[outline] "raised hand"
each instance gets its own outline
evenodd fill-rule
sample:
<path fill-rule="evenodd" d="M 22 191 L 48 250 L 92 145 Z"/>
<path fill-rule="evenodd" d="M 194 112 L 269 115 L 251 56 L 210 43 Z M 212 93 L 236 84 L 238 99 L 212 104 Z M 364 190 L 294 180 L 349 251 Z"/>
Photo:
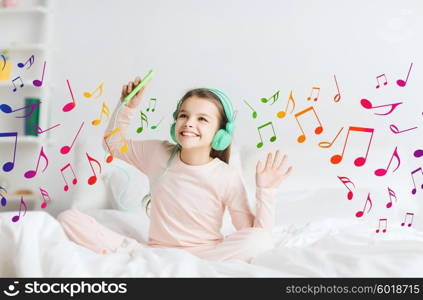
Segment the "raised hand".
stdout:
<path fill-rule="evenodd" d="M 257 162 L 256 169 L 256 186 L 262 188 L 276 188 L 280 185 L 283 180 L 291 174 L 293 167 L 291 166 L 285 171 L 284 171 L 287 160 L 287 155 L 285 154 L 281 158 L 280 150 L 277 150 L 274 159 L 272 159 L 272 153 L 270 152 L 268 153 L 266 162 L 264 168 L 260 160 Z"/>
<path fill-rule="evenodd" d="M 138 76 L 133 80 L 135 81 L 130 81 L 127 85 L 123 85 L 122 90 L 120 101 L 122 102 L 129 93 L 141 82 L 141 78 Z M 125 104 L 127 106 L 131 108 L 135 108 L 139 106 L 140 103 L 145 89 L 148 84 L 147 84 L 141 88 L 130 101 Z"/>

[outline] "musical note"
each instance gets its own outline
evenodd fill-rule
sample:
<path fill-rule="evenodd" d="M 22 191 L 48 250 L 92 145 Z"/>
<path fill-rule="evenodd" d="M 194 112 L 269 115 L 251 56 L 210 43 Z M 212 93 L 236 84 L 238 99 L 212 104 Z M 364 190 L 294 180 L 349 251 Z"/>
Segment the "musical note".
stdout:
<path fill-rule="evenodd" d="M 396 202 L 397 202 L 397 198 L 395 192 L 391 189 L 388 187 L 389 198 L 389 202 L 386 205 L 387 208 L 390 208 L 392 205 L 392 197 L 394 197 Z"/>
<path fill-rule="evenodd" d="M 83 93 L 83 96 L 87 98 L 91 98 L 97 91 L 99 91 L 99 95 L 96 97 L 94 98 L 98 98 L 102 95 L 103 89 L 103 83 L 101 83 L 92 93 L 86 92 Z"/>
<path fill-rule="evenodd" d="M 320 93 L 320 87 L 312 87 L 312 89 L 309 97 L 307 97 L 307 99 L 308 101 L 312 99 L 313 92 L 316 91 L 317 91 L 317 96 L 313 98 L 315 99 L 312 100 L 317 101 Z"/>
<path fill-rule="evenodd" d="M 33 131 L 36 133 L 40 134 L 48 131 L 52 129 L 61 125 L 62 124 L 57 124 L 45 130 L 42 130 L 38 125 L 34 125 L 33 127 Z"/>
<path fill-rule="evenodd" d="M 418 158 L 422 156 L 423 156 L 423 150 L 419 149 L 415 151 L 414 154 L 415 157 Z"/>
<path fill-rule="evenodd" d="M 353 182 L 347 177 L 337 176 L 344 185 L 349 191 L 347 195 L 347 199 L 350 200 L 353 198 L 353 193 L 349 187 L 348 188 L 347 183 L 351 183 L 354 187 L 355 189 L 355 186 Z"/>
<path fill-rule="evenodd" d="M 3 137 L 15 137 L 14 149 L 13 160 L 9 162 L 4 163 L 3 165 L 3 169 L 6 173 L 7 172 L 11 171 L 14 167 L 16 155 L 17 139 L 18 132 L 9 132 L 7 133 L 0 133 L 0 138 Z"/>
<path fill-rule="evenodd" d="M 99 162 L 96 159 L 92 158 L 86 151 L 86 155 L 88 159 L 90 166 L 94 175 L 89 178 L 88 180 L 88 184 L 91 185 L 95 184 L 97 180 L 97 177 L 92 165 L 92 162 L 98 163 L 97 164 L 100 170 L 100 174 L 101 172 L 101 166 Z"/>
<path fill-rule="evenodd" d="M 27 209 L 26 203 L 24 202 L 23 197 L 22 195 L 21 198 L 21 199 L 19 207 L 19 215 L 15 215 L 12 219 L 12 222 L 16 222 L 19 221 L 21 212 L 21 209 L 22 205 L 23 205 L 25 209 L 24 216 L 25 216 Z"/>
<path fill-rule="evenodd" d="M 399 105 L 403 103 L 401 102 L 390 104 L 377 106 L 373 106 L 371 102 L 369 100 L 365 99 L 361 99 L 361 101 L 360 102 L 363 107 L 367 109 L 371 109 L 383 107 L 391 106 L 390 110 L 386 113 L 382 114 L 378 113 L 373 113 L 376 115 L 387 115 L 394 111 L 393 110 Z"/>
<path fill-rule="evenodd" d="M 75 175 L 74 171 L 71 165 L 70 164 L 69 162 L 65 167 L 61 168 L 61 174 L 65 182 L 66 183 L 64 187 L 64 191 L 68 191 L 69 189 L 69 187 L 65 177 L 63 173 L 63 171 L 69 167 L 70 167 L 71 171 L 72 172 L 74 177 L 72 181 L 73 185 L 77 184 L 77 179 Z"/>
<path fill-rule="evenodd" d="M 155 107 L 157 102 L 157 99 L 155 98 L 150 98 L 149 107 L 145 110 L 148 112 L 150 111 L 150 106 L 151 102 L 155 101 L 154 102 L 154 105 L 152 109 L 151 110 L 153 112 L 155 111 Z"/>
<path fill-rule="evenodd" d="M 118 132 L 123 143 L 119 151 L 122 153 L 126 152 L 128 150 L 128 146 L 126 141 L 121 131 L 120 132 L 120 128 L 116 128 L 104 136 L 104 141 L 109 151 L 109 155 L 110 154 L 106 159 L 106 162 L 109 163 L 113 160 L 113 155 L 111 150 L 107 142 L 107 138 L 111 137 L 113 135 Z"/>
<path fill-rule="evenodd" d="M 103 101 L 102 108 L 100 116 L 100 119 L 97 119 L 92 121 L 92 125 L 96 126 L 100 124 L 102 119 L 102 116 L 105 115 L 107 119 L 109 117 L 109 113 L 110 113 L 109 109 L 105 103 Z"/>
<path fill-rule="evenodd" d="M 30 110 L 26 115 L 22 116 L 15 116 L 15 118 L 25 118 L 29 116 L 31 116 L 34 111 L 41 103 L 41 101 L 25 106 L 24 107 L 13 110 L 12 109 L 9 105 L 5 104 L 1 104 L 0 106 L 0 110 L 7 114 L 15 112 L 20 110 L 24 110 L 28 111 L 27 108 L 30 107 Z"/>
<path fill-rule="evenodd" d="M 370 193 L 369 193 L 366 200 L 365 205 L 362 211 L 358 211 L 356 214 L 357 219 L 358 218 L 362 217 L 366 208 L 368 202 L 370 205 L 370 206 L 367 212 L 368 213 L 372 207 L 372 201 L 370 197 Z"/>
<path fill-rule="evenodd" d="M 3 207 L 6 206 L 7 202 L 7 200 L 2 193 L 0 193 L 1 199 L 1 204 Z M 0 190 L 4 190 L 7 194 L 7 190 L 1 186 L 0 185 Z"/>
<path fill-rule="evenodd" d="M 47 62 L 44 62 L 43 71 L 41 80 L 37 80 L 39 79 L 33 81 L 33 85 L 37 87 L 38 87 L 42 86 L 44 78 L 46 63 Z"/>
<path fill-rule="evenodd" d="M 154 130 L 155 129 L 158 127 L 164 118 L 163 116 L 157 125 L 152 125 L 151 128 L 152 129 Z"/>
<path fill-rule="evenodd" d="M 69 83 L 69 80 L 67 80 L 68 88 L 69 88 L 72 99 L 72 102 L 70 102 L 63 106 L 62 110 L 64 111 L 62 112 L 67 112 L 72 110 L 76 105 L 76 103 L 73 95 L 72 90 Z"/>
<path fill-rule="evenodd" d="M 341 95 L 337 81 L 336 77 L 334 74 L 334 78 L 338 92 L 334 97 L 334 102 L 339 102 L 341 99 Z"/>
<path fill-rule="evenodd" d="M 81 124 L 81 125 L 74 139 L 73 140 L 71 145 L 69 146 L 63 146 L 60 151 L 61 154 L 66 154 L 70 151 L 73 146 L 74 143 L 82 128 L 84 124 L 84 120 Z"/>
<path fill-rule="evenodd" d="M 380 84 L 379 79 L 380 77 L 384 77 L 385 78 L 385 82 L 383 82 L 383 86 L 384 85 L 386 86 L 388 82 L 387 83 L 387 79 L 385 75 L 386 74 L 383 74 L 376 77 L 378 83 L 376 87 L 376 88 L 380 88 Z"/>
<path fill-rule="evenodd" d="M 273 100 L 274 101 L 270 104 L 272 105 L 279 99 L 279 95 L 280 91 L 279 90 L 274 94 L 272 95 L 270 99 L 265 98 L 261 98 L 261 102 L 263 103 L 267 103 L 269 100 Z"/>
<path fill-rule="evenodd" d="M 387 230 L 387 219 L 385 218 L 383 219 L 379 219 L 379 223 L 378 228 L 376 231 L 376 233 L 379 233 L 380 232 L 380 228 L 381 222 L 384 222 L 385 223 L 385 227 L 382 231 L 384 234 Z"/>
<path fill-rule="evenodd" d="M 28 178 L 33 178 L 37 173 L 39 165 L 40 159 L 42 156 L 45 159 L 46 163 L 46 164 L 42 172 L 44 172 L 48 165 L 48 159 L 46 155 L 43 150 L 43 146 L 42 145 L 41 150 L 38 159 L 37 163 L 36 168 L 35 170 L 31 170 L 27 171 L 24 175 L 24 177 L 30 179 Z"/>
<path fill-rule="evenodd" d="M 148 119 L 146 115 L 147 114 L 144 114 L 141 110 L 140 113 L 141 127 L 137 128 L 136 132 L 139 133 L 141 133 L 143 131 L 144 127 L 143 122 L 145 121 L 147 124 L 148 127 Z"/>
<path fill-rule="evenodd" d="M 297 122 L 299 126 L 302 133 L 302 135 L 298 136 L 297 141 L 298 143 L 302 143 L 306 140 L 306 136 L 304 131 L 298 119 L 298 117 L 310 111 L 312 111 L 314 114 L 319 124 L 320 125 L 315 128 L 315 134 L 317 135 L 322 133 L 323 132 L 323 128 L 319 118 L 317 114 L 312 106 L 309 107 L 299 112 L 294 115 Z"/>
<path fill-rule="evenodd" d="M 246 106 L 250 106 L 248 107 L 254 112 L 252 112 L 252 116 L 253 118 L 257 118 L 257 112 L 251 107 L 248 102 L 244 100 L 244 102 L 248 105 Z"/>
<path fill-rule="evenodd" d="M 290 113 L 292 113 L 294 111 L 295 107 L 295 101 L 292 95 L 292 89 L 290 92 L 290 95 L 285 108 L 283 111 L 279 111 L 277 114 L 277 117 L 280 118 L 284 118 L 286 114 L 288 107 L 289 103 L 292 103 L 292 109 Z"/>
<path fill-rule="evenodd" d="M 6 59 L 4 55 L 2 53 L 0 56 L 2 57 L 4 65 L 3 64 L 2 71 L 3 71 L 6 66 Z"/>
<path fill-rule="evenodd" d="M 354 162 L 355 166 L 359 167 L 364 165 L 367 159 L 370 147 L 374 132 L 374 128 L 370 128 L 356 127 L 350 126 L 343 146 L 342 152 L 340 155 L 338 154 L 332 156 L 330 160 L 332 164 L 337 164 L 341 162 L 343 158 L 348 139 L 349 135 L 351 131 L 362 132 L 371 133 L 369 144 L 368 144 L 365 156 L 356 158 Z"/>
<path fill-rule="evenodd" d="M 20 68 L 23 68 L 29 61 L 29 66 L 26 68 L 29 69 L 31 67 L 35 60 L 35 56 L 33 55 L 24 63 L 19 63 L 16 65 Z"/>
<path fill-rule="evenodd" d="M 392 124 L 390 126 L 391 131 L 395 134 L 397 134 L 411 130 L 418 128 L 417 126 L 415 127 L 400 131 L 396 125 Z"/>
<path fill-rule="evenodd" d="M 397 85 L 401 87 L 404 87 L 406 84 L 407 83 L 410 72 L 413 65 L 413 63 L 411 63 L 407 76 L 405 81 L 401 79 L 397 80 Z"/>
<path fill-rule="evenodd" d="M 269 138 L 270 142 L 274 142 L 276 139 L 277 138 L 275 132 L 273 125 L 273 123 L 271 121 L 257 127 L 258 132 L 260 137 L 260 141 L 256 146 L 257 148 L 261 148 L 263 145 L 263 140 L 260 131 L 263 128 L 270 125 L 272 129 L 273 133 L 273 136 Z"/>
<path fill-rule="evenodd" d="M 405 221 L 401 223 L 401 226 L 404 226 L 406 222 L 407 216 L 411 216 L 411 220 L 407 226 L 410 227 L 412 226 L 413 219 L 414 217 L 414 213 L 409 213 L 408 211 L 405 215 L 404 220 Z"/>
<path fill-rule="evenodd" d="M 13 87 L 14 85 L 13 92 L 16 92 L 17 90 L 17 88 L 15 82 L 16 80 L 20 80 L 21 84 L 20 83 L 20 88 L 23 88 L 24 86 L 24 84 L 20 76 L 19 76 L 14 79 L 12 81 Z"/>
<path fill-rule="evenodd" d="M 421 167 L 411 172 L 412 182 L 413 180 L 414 188 L 412 190 L 412 194 L 415 195 L 417 191 L 416 185 L 414 179 L 414 174 L 418 172 L 419 171 L 423 174 L 422 168 Z M 423 183 L 421 186 L 422 190 L 423 188 Z"/>
<path fill-rule="evenodd" d="M 376 170 L 375 172 L 374 172 L 376 176 L 383 176 L 387 173 L 387 169 L 388 170 L 394 156 L 396 158 L 398 163 L 397 166 L 393 172 L 395 172 L 398 168 L 400 165 L 400 158 L 397 151 L 397 147 L 396 147 L 390 160 L 388 165 L 386 169 L 381 168 Z"/>
<path fill-rule="evenodd" d="M 318 146 L 322 148 L 330 148 L 336 140 L 339 135 L 342 131 L 344 127 L 341 127 L 341 128 L 335 137 L 332 142 L 328 143 L 330 142 L 319 142 Z"/>
<path fill-rule="evenodd" d="M 41 204 L 41 208 L 44 209 L 47 207 L 47 203 L 46 199 L 47 197 L 50 202 L 51 200 L 51 199 L 47 191 L 41 188 L 39 188 L 40 191 L 43 198 L 43 203 Z"/>

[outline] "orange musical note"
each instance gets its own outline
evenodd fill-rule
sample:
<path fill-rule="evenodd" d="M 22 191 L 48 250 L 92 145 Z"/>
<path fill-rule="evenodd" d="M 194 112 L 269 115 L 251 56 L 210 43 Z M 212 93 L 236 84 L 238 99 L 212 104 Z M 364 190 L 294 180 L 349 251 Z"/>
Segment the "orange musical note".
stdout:
<path fill-rule="evenodd" d="M 39 79 L 33 81 L 33 85 L 36 87 L 38 87 L 42 86 L 44 78 L 46 63 L 45 61 L 44 63 L 42 75 L 42 79 L 41 80 L 37 80 Z"/>
<path fill-rule="evenodd" d="M 77 184 L 77 179 L 73 169 L 70 163 L 68 163 L 65 167 L 61 168 L 61 174 L 65 182 L 64 191 L 68 191 L 69 189 L 69 187 L 65 177 L 63 173 L 65 169 L 68 169 L 66 168 L 70 167 L 71 171 L 72 172 L 74 177 L 72 181 L 72 182 L 74 185 Z"/>
<path fill-rule="evenodd" d="M 19 221 L 21 212 L 21 207 L 23 206 L 25 208 L 24 215 L 25 216 L 27 210 L 27 206 L 23 199 L 23 196 L 21 196 L 21 199 L 19 207 L 19 215 L 14 215 L 16 216 L 12 217 L 12 222 L 16 222 Z"/>
<path fill-rule="evenodd" d="M 401 79 L 397 80 L 397 85 L 401 87 L 404 87 L 406 84 L 408 80 L 410 72 L 411 72 L 411 69 L 413 65 L 413 63 L 411 63 L 407 76 L 405 81 Z"/>
<path fill-rule="evenodd" d="M 252 111 L 252 116 L 253 118 L 257 118 L 257 113 L 251 106 L 248 102 L 244 100 L 244 102 L 248 105 L 246 106 L 250 106 L 249 107 L 253 112 Z"/>
<path fill-rule="evenodd" d="M 349 135 L 351 131 L 362 132 L 371 133 L 369 144 L 368 144 L 365 156 L 356 158 L 354 162 L 355 166 L 359 167 L 364 165 L 367 159 L 370 147 L 374 132 L 374 128 L 370 128 L 356 127 L 350 126 L 343 146 L 342 152 L 340 155 L 338 154 L 333 155 L 330 160 L 332 164 L 337 164 L 341 162 L 343 158 L 348 139 Z"/>
<path fill-rule="evenodd" d="M 386 113 L 382 114 L 378 113 L 373 113 L 376 115 L 387 115 L 393 112 L 398 105 L 402 104 L 402 102 L 395 103 L 391 104 L 377 106 L 373 106 L 371 102 L 369 100 L 365 99 L 361 99 L 361 101 L 360 102 L 363 107 L 367 109 L 371 109 L 383 107 L 391 106 L 390 110 Z"/>
<path fill-rule="evenodd" d="M 17 87 L 15 83 L 16 80 L 20 80 L 21 83 L 19 87 L 22 88 L 24 87 L 24 84 L 20 76 L 19 76 L 14 79 L 12 81 L 13 87 L 14 85 L 13 92 L 16 92 L 17 91 Z"/>
<path fill-rule="evenodd" d="M 128 150 L 128 146 L 126 141 L 121 131 L 120 132 L 120 128 L 116 128 L 104 136 L 104 140 L 107 147 L 109 151 L 110 155 L 106 158 L 106 162 L 109 163 L 113 160 L 113 155 L 111 150 L 107 142 L 107 138 L 111 137 L 113 135 L 118 132 L 120 136 L 121 140 L 121 141 L 123 144 L 120 149 L 119 151 L 122 153 L 126 152 Z"/>
<path fill-rule="evenodd" d="M 100 124 L 102 120 L 102 116 L 105 115 L 107 119 L 109 117 L 109 113 L 110 113 L 109 109 L 105 103 L 103 103 L 102 106 L 101 115 L 100 113 L 100 118 L 92 121 L 92 125 L 96 126 Z"/>
<path fill-rule="evenodd" d="M 270 99 L 265 98 L 261 98 L 261 102 L 263 103 L 267 103 L 268 101 L 272 99 L 274 101 L 270 104 L 272 105 L 279 99 L 279 95 L 280 91 L 278 91 L 273 95 L 272 95 Z"/>
<path fill-rule="evenodd" d="M 398 168 L 400 165 L 400 158 L 397 151 L 397 147 L 396 147 L 386 169 L 385 169 L 382 168 L 378 169 L 374 172 L 376 176 L 384 176 L 389 168 L 393 158 L 395 157 L 396 158 L 398 163 L 397 166 L 393 172 L 395 172 Z"/>
<path fill-rule="evenodd" d="M 26 68 L 29 69 L 31 67 L 35 60 L 35 56 L 33 55 L 24 63 L 19 63 L 16 65 L 20 68 L 23 68 L 29 61 L 29 66 Z"/>
<path fill-rule="evenodd" d="M 6 133 L 0 133 L 0 137 L 15 137 L 13 156 L 13 160 L 9 162 L 4 163 L 3 165 L 3 169 L 5 172 L 9 172 L 10 171 L 14 168 L 16 156 L 17 140 L 18 133 L 16 132 L 10 132 Z"/>
<path fill-rule="evenodd" d="M 88 92 L 84 92 L 83 95 L 83 96 L 87 98 L 91 98 L 97 91 L 99 91 L 99 95 L 96 97 L 94 98 L 98 98 L 102 95 L 103 89 L 103 83 L 101 83 L 92 93 Z"/>
<path fill-rule="evenodd" d="M 387 230 L 387 219 L 385 218 L 383 219 L 379 219 L 379 223 L 378 228 L 376 231 L 376 233 L 379 233 L 380 232 L 380 228 L 381 222 L 384 222 L 385 223 L 385 227 L 382 231 L 384 234 Z"/>
<path fill-rule="evenodd" d="M 304 131 L 298 119 L 298 117 L 310 111 L 312 111 L 314 114 L 319 124 L 320 125 L 315 128 L 315 134 L 317 135 L 322 133 L 323 131 L 323 127 L 319 118 L 317 114 L 312 106 L 309 107 L 299 112 L 294 115 L 297 122 L 299 126 L 302 133 L 302 135 L 298 136 L 297 141 L 298 143 L 302 143 L 306 140 L 306 136 Z"/>
<path fill-rule="evenodd" d="M 95 184 L 97 180 L 97 177 L 92 165 L 92 162 L 98 163 L 97 164 L 100 170 L 100 174 L 101 172 L 101 165 L 97 160 L 93 158 L 86 152 L 86 155 L 88 159 L 90 166 L 94 175 L 89 178 L 88 180 L 88 184 L 91 185 Z"/>
<path fill-rule="evenodd" d="M 342 127 L 339 131 L 335 137 L 332 142 L 328 143 L 330 142 L 319 142 L 318 146 L 322 148 L 330 148 L 336 140 L 339 135 L 342 131 L 344 127 Z"/>
<path fill-rule="evenodd" d="M 398 134 L 404 132 L 418 128 L 417 126 L 415 127 L 400 131 L 396 125 L 392 124 L 390 124 L 390 129 L 394 134 Z"/>
<path fill-rule="evenodd" d="M 341 99 L 341 95 L 337 81 L 336 77 L 334 74 L 334 78 L 338 92 L 334 97 L 334 102 L 339 102 Z"/>
<path fill-rule="evenodd" d="M 354 187 L 355 189 L 355 186 L 353 182 L 347 177 L 337 176 L 344 185 L 349 191 L 347 195 L 347 199 L 350 200 L 353 198 L 353 193 L 349 187 L 348 188 L 347 183 L 351 183 Z"/>
<path fill-rule="evenodd" d="M 388 82 L 387 81 L 386 75 L 385 74 L 381 74 L 383 75 L 380 75 L 376 77 L 378 84 L 377 83 L 376 88 L 380 88 L 380 85 L 379 78 L 384 77 L 385 81 L 383 82 L 383 86 L 384 85 L 386 86 Z"/>
<path fill-rule="evenodd" d="M 69 80 L 66 80 L 67 82 L 68 87 L 71 95 L 72 101 L 64 105 L 62 109 L 64 113 L 65 112 L 68 112 L 72 110 L 73 110 L 76 105 L 76 104 L 71 87 L 70 86 Z"/>
<path fill-rule="evenodd" d="M 370 193 L 369 193 L 366 200 L 365 205 L 363 209 L 363 211 L 359 211 L 356 213 L 356 217 L 358 218 L 362 217 L 366 208 L 368 202 L 370 205 L 370 206 L 367 212 L 367 213 L 371 210 L 372 206 L 372 202 L 370 197 Z"/>
<path fill-rule="evenodd" d="M 313 98 L 315 99 L 312 100 L 317 101 L 320 93 L 320 87 L 312 87 L 312 89 L 309 97 L 307 97 L 307 99 L 308 101 L 312 99 L 313 92 L 316 91 L 317 91 L 317 96 Z"/>
<path fill-rule="evenodd" d="M 417 191 L 416 184 L 414 180 L 414 176 L 416 172 L 417 173 L 419 171 L 423 174 L 422 168 L 421 167 L 411 172 L 412 182 L 413 180 L 414 188 L 412 190 L 412 194 L 415 195 Z M 423 183 L 421 186 L 421 189 L 423 189 Z"/>
<path fill-rule="evenodd" d="M 44 172 L 48 165 L 48 159 L 46 155 L 43 150 L 43 146 L 42 146 L 39 154 L 37 163 L 36 168 L 35 170 L 31 170 L 27 171 L 24 175 L 24 177 L 30 179 L 28 178 L 33 178 L 37 173 L 39 165 L 40 159 L 42 157 L 45 159 L 46 163 L 46 164 L 42 172 Z"/>
<path fill-rule="evenodd" d="M 157 102 L 157 99 L 155 98 L 150 98 L 150 100 L 148 108 L 146 110 L 148 113 L 150 110 L 150 108 L 152 113 L 153 112 L 155 111 L 155 107 Z M 150 106 L 153 101 L 154 103 L 153 109 L 152 107 L 151 109 Z"/>
<path fill-rule="evenodd" d="M 389 202 L 386 205 L 387 209 L 388 208 L 392 207 L 392 197 L 394 197 L 397 203 L 397 198 L 395 192 L 391 189 L 388 187 L 389 198 Z"/>
<path fill-rule="evenodd" d="M 277 117 L 280 118 L 284 118 L 286 114 L 288 107 L 289 103 L 292 103 L 292 109 L 290 113 L 292 113 L 294 111 L 295 107 L 295 101 L 292 95 L 292 89 L 290 92 L 290 95 L 285 108 L 283 111 L 280 111 L 277 113 Z"/>
<path fill-rule="evenodd" d="M 404 222 L 401 223 L 401 226 L 404 226 L 406 222 L 407 217 L 410 216 L 411 216 L 411 220 L 408 224 L 407 226 L 410 227 L 412 226 L 413 219 L 414 217 L 414 213 L 407 212 L 405 215 Z"/>
<path fill-rule="evenodd" d="M 47 191 L 41 188 L 39 188 L 40 191 L 43 198 L 43 203 L 41 204 L 41 208 L 44 209 L 47 207 L 47 204 L 46 197 L 50 203 L 51 199 Z"/>
<path fill-rule="evenodd" d="M 73 146 L 74 143 L 82 128 L 84 124 L 84 120 L 81 124 L 81 125 L 76 135 L 73 140 L 71 145 L 69 146 L 63 146 L 60 151 L 61 154 L 65 154 L 69 153 L 69 152 Z"/>
<path fill-rule="evenodd" d="M 260 141 L 256 146 L 257 148 L 261 148 L 263 145 L 263 140 L 260 131 L 263 128 L 270 125 L 272 129 L 273 133 L 273 136 L 270 137 L 270 142 L 274 142 L 276 139 L 277 138 L 275 132 L 272 122 L 268 122 L 262 125 L 257 127 L 258 132 L 260 137 Z"/>

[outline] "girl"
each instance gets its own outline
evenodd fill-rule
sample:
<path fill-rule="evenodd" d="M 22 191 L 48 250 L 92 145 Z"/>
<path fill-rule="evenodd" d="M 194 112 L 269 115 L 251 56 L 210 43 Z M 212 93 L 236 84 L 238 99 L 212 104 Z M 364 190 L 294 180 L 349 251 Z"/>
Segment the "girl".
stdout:
<path fill-rule="evenodd" d="M 144 141 L 127 139 L 127 150 L 122 152 L 122 136 L 110 132 L 125 132 L 141 100 L 145 85 L 136 95 L 119 110 L 115 110 L 114 116 L 118 113 L 115 125 L 112 117 L 105 135 L 110 136 L 106 143 L 107 149 L 116 157 L 136 166 L 139 170 L 148 176 L 153 187 L 148 245 L 114 232 L 98 223 L 91 217 L 76 210 L 67 210 L 57 217 L 70 239 L 98 253 L 129 252 L 146 247 L 159 247 L 184 249 L 201 258 L 218 261 L 238 259 L 248 262 L 258 254 L 273 247 L 271 233 L 274 222 L 274 195 L 279 185 L 292 172 L 292 166 L 285 172 L 287 157 L 278 150 L 273 157 L 272 153 L 268 153 L 265 165 L 258 161 L 256 168 L 256 215 L 252 214 L 247 201 L 247 195 L 240 176 L 237 171 L 228 165 L 230 154 L 230 144 L 234 124 L 232 107 L 228 98 L 219 90 L 202 88 L 188 91 L 178 103 L 174 116 L 175 123 L 171 126 L 171 136 L 176 145 L 167 141 L 151 140 Z M 236 232 L 225 237 L 220 232 L 225 207 L 228 209 Z M 121 103 L 140 81 L 139 77 L 122 87 Z"/>

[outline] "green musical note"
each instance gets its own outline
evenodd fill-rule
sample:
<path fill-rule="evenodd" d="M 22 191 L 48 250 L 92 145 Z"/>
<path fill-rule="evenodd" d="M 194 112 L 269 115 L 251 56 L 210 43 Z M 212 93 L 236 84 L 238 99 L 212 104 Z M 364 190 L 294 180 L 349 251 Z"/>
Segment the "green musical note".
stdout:
<path fill-rule="evenodd" d="M 273 136 L 269 138 L 270 142 L 274 142 L 277 139 L 273 125 L 274 124 L 270 121 L 262 125 L 257 127 L 257 128 L 260 138 L 261 141 L 256 145 L 257 148 L 261 148 L 263 145 L 263 140 L 261 135 L 260 130 L 265 127 L 271 125 L 273 133 Z"/>

